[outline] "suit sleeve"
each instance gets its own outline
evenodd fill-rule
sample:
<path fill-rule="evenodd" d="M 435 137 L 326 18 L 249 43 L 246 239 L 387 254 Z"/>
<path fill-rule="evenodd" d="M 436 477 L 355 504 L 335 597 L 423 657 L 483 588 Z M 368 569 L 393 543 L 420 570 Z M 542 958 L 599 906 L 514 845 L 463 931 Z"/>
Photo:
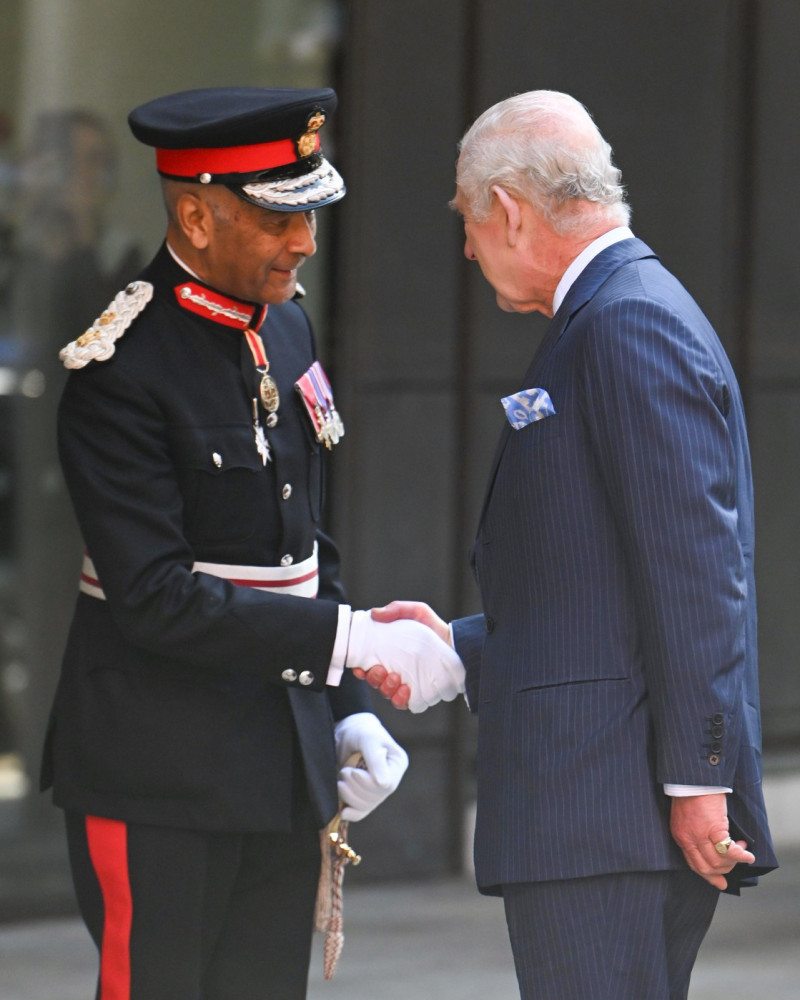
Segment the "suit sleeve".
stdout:
<path fill-rule="evenodd" d="M 664 783 L 731 787 L 738 746 L 745 647 L 747 586 L 744 556 L 738 533 L 736 462 L 729 423 L 730 389 L 707 341 L 669 308 L 648 300 L 607 304 L 591 321 L 584 343 L 582 415 L 618 527 L 634 593 L 637 635 L 655 728 L 657 780 Z M 709 754 L 712 724 L 721 717 L 725 726 L 725 755 Z"/>
<path fill-rule="evenodd" d="M 455 648 L 466 669 L 466 698 L 471 712 L 477 713 L 479 705 L 480 683 L 480 672 L 485 634 L 485 618 L 482 613 L 452 621 L 453 636 Z"/>

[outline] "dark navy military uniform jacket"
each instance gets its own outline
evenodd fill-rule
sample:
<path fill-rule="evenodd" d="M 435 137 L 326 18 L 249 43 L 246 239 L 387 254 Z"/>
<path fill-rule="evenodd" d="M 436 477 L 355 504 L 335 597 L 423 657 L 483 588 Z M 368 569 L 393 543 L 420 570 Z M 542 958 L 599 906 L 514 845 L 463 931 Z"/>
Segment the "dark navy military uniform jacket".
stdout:
<path fill-rule="evenodd" d="M 337 808 L 333 721 L 370 708 L 367 688 L 346 670 L 340 687 L 325 687 L 343 592 L 335 547 L 319 528 L 324 498 L 321 448 L 293 384 L 315 360 L 310 323 L 298 303 L 271 306 L 260 332 L 281 397 L 277 424 L 266 431 L 272 458 L 265 466 L 255 444 L 252 410 L 259 379 L 242 331 L 182 306 L 175 290 L 190 278 L 164 248 L 140 277 L 154 285 L 154 297 L 117 342 L 113 357 L 71 373 L 59 410 L 59 448 L 68 489 L 106 600 L 79 594 L 43 757 L 43 786 L 53 784 L 55 804 L 67 809 L 129 821 L 216 830 L 288 830 L 293 781 L 306 779 L 320 827 Z M 252 590 L 191 568 L 196 561 L 253 566 L 274 566 L 308 559 L 317 543 L 319 552 L 318 599 Z M 238 303 L 255 317 L 260 306 Z"/>

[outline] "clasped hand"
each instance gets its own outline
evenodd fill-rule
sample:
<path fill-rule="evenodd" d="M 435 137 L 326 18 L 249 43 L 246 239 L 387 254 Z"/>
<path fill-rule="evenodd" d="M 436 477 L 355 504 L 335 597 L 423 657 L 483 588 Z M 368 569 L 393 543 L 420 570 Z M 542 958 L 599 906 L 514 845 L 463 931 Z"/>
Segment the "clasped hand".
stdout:
<path fill-rule="evenodd" d="M 756 858 L 747 848 L 747 843 L 743 840 L 734 841 L 723 855 L 719 854 L 714 845 L 725 840 L 730 835 L 725 794 L 709 794 L 696 796 L 674 797 L 671 801 L 671 834 L 681 849 L 690 868 L 717 889 L 724 891 L 727 886 L 726 876 L 738 863 L 753 864 Z"/>
<path fill-rule="evenodd" d="M 400 709 L 408 708 L 412 713 L 419 713 L 441 701 L 450 701 L 464 691 L 465 669 L 460 659 L 448 642 L 449 628 L 427 605 L 414 602 L 394 602 L 385 608 L 353 612 L 346 665 Z"/>

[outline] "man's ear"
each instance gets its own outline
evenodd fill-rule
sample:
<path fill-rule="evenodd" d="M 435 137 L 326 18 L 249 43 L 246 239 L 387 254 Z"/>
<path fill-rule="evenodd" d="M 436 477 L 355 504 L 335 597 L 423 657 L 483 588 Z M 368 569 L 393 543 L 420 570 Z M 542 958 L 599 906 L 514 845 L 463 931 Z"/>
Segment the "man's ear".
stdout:
<path fill-rule="evenodd" d="M 506 228 L 507 242 L 509 246 L 515 246 L 522 227 L 522 214 L 520 205 L 518 200 L 499 185 L 493 185 L 491 189 L 504 211 L 506 218 Z"/>
<path fill-rule="evenodd" d="M 201 250 L 207 248 L 209 241 L 209 230 L 212 215 L 208 204 L 203 198 L 189 192 L 185 192 L 179 196 L 175 208 L 175 216 L 180 228 L 195 249 Z"/>

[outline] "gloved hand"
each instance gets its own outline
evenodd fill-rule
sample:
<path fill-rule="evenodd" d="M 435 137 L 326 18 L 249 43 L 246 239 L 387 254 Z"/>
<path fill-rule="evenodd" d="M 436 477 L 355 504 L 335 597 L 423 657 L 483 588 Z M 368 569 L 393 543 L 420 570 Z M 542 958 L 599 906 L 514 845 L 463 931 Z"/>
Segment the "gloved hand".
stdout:
<path fill-rule="evenodd" d="M 340 767 L 338 783 L 339 798 L 346 805 L 341 814 L 343 820 L 360 821 L 396 790 L 408 765 L 408 756 L 389 734 L 374 714 L 364 712 L 350 715 L 335 724 L 334 731 L 338 763 Z M 359 751 L 364 761 L 364 768 L 343 766 L 350 756 Z"/>
<path fill-rule="evenodd" d="M 378 664 L 400 675 L 403 683 L 409 686 L 411 692 L 408 708 L 413 713 L 419 713 L 442 700 L 450 701 L 465 690 L 465 669 L 457 653 L 431 629 L 417 621 L 403 619 L 387 623 L 375 621 L 367 611 L 354 611 L 352 615 L 348 648 L 345 663 L 346 668 L 360 668 L 366 671 Z"/>

